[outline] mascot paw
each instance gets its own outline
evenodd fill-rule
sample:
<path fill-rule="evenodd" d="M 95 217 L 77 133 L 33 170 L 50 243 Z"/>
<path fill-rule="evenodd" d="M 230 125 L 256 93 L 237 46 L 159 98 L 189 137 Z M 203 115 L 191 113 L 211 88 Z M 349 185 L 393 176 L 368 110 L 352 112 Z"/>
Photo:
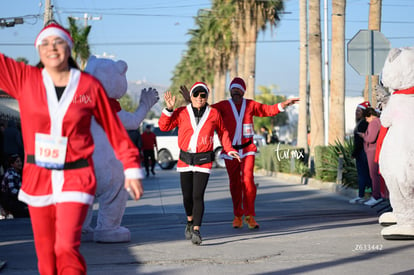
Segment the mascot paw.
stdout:
<path fill-rule="evenodd" d="M 410 225 L 400 225 L 396 224 L 390 226 L 383 229 L 382 229 L 381 234 L 385 240 L 414 240 L 414 226 Z"/>
<path fill-rule="evenodd" d="M 142 105 L 149 109 L 158 102 L 159 98 L 159 95 L 157 90 L 150 87 L 151 88 L 146 89 L 146 88 L 141 91 L 139 106 L 143 106 Z"/>
<path fill-rule="evenodd" d="M 119 243 L 130 242 L 131 240 L 131 235 L 130 230 L 126 228 L 121 226 L 116 229 L 110 230 L 95 230 L 94 235 L 94 240 L 95 242 L 104 243 Z"/>
<path fill-rule="evenodd" d="M 397 223 L 395 215 L 394 216 L 393 212 L 384 212 L 379 218 L 379 224 L 382 226 L 388 226 L 393 225 Z"/>

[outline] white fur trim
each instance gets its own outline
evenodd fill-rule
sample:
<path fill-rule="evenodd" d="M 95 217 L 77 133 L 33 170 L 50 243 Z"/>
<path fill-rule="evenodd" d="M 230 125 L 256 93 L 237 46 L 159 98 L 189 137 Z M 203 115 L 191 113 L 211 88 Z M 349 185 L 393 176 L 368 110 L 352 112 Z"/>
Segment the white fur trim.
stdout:
<path fill-rule="evenodd" d="M 138 168 L 131 168 L 124 170 L 124 172 L 125 178 L 130 179 L 142 179 L 144 178 L 142 169 Z"/>
<path fill-rule="evenodd" d="M 94 200 L 94 196 L 87 193 L 81 192 L 77 192 L 73 191 L 69 192 L 65 191 L 58 194 L 53 194 L 38 196 L 29 195 L 22 190 L 19 191 L 18 199 L 24 202 L 29 205 L 36 207 L 41 207 L 51 205 L 62 202 L 77 202 L 87 204 L 92 204 Z"/>
<path fill-rule="evenodd" d="M 192 87 L 190 92 L 190 96 L 192 96 L 194 89 L 198 87 L 202 87 L 204 88 L 206 93 L 208 94 L 209 92 L 208 88 L 205 84 L 201 83 L 198 84 Z"/>
<path fill-rule="evenodd" d="M 246 108 L 246 101 L 243 97 L 242 106 L 239 114 L 237 110 L 237 109 L 232 99 L 229 99 L 229 102 L 231 106 L 235 120 L 236 120 L 236 127 L 235 132 L 232 143 L 234 145 L 240 145 L 241 143 L 242 138 L 242 134 L 243 120 Z"/>
<path fill-rule="evenodd" d="M 164 114 L 169 117 L 171 117 L 173 112 L 168 111 L 167 108 L 164 108 L 162 112 Z"/>
<path fill-rule="evenodd" d="M 211 169 L 199 167 L 200 166 L 194 166 L 190 165 L 186 167 L 177 167 L 177 171 L 180 172 L 201 172 L 210 174 L 210 171 Z"/>
<path fill-rule="evenodd" d="M 231 83 L 230 90 L 234 88 L 237 88 L 244 92 L 245 92 L 245 90 L 242 85 L 241 85 L 237 83 L 233 83 L 232 85 Z"/>
<path fill-rule="evenodd" d="M 208 106 L 206 106 L 206 109 L 198 124 L 196 122 L 193 110 L 192 109 L 191 104 L 188 104 L 187 107 L 186 107 L 190 117 L 190 121 L 193 129 L 193 134 L 191 137 L 190 142 L 188 146 L 187 151 L 194 153 L 198 152 L 197 151 L 197 143 L 200 132 L 206 122 L 210 112 L 211 108 Z"/>

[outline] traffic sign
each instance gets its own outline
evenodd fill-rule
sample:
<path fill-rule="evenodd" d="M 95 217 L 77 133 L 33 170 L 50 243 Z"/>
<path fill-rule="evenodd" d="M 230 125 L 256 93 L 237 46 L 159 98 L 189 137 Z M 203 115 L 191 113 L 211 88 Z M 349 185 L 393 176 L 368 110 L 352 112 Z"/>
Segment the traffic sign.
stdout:
<path fill-rule="evenodd" d="M 375 75 L 379 74 L 382 70 L 385 61 L 387 56 L 390 49 L 390 43 L 384 35 L 380 31 L 372 30 L 361 30 L 347 43 L 347 53 L 348 63 L 361 75 Z"/>

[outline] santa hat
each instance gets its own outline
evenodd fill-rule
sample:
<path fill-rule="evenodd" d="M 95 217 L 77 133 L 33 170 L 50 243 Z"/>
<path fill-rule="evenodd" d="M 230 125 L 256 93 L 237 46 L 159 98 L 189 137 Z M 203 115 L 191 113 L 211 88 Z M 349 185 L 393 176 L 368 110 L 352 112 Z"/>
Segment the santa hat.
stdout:
<path fill-rule="evenodd" d="M 244 93 L 246 90 L 246 85 L 243 79 L 239 77 L 235 77 L 230 84 L 229 88 L 230 92 L 233 88 L 237 88 L 239 89 Z"/>
<path fill-rule="evenodd" d="M 36 38 L 35 43 L 35 45 L 36 49 L 37 49 L 45 38 L 51 36 L 58 36 L 67 42 L 68 45 L 71 50 L 73 46 L 73 40 L 69 32 L 64 28 L 58 24 L 54 23 L 51 23 L 42 29 Z"/>
<path fill-rule="evenodd" d="M 356 107 L 359 108 L 360 108 L 364 110 L 369 107 L 371 107 L 371 105 L 369 101 L 365 101 L 361 103 Z"/>
<path fill-rule="evenodd" d="M 207 84 L 206 84 L 203 82 L 196 82 L 191 88 L 190 92 L 190 96 L 192 96 L 193 93 L 197 91 L 200 92 L 206 92 L 208 95 L 209 91 L 209 88 L 208 90 Z"/>

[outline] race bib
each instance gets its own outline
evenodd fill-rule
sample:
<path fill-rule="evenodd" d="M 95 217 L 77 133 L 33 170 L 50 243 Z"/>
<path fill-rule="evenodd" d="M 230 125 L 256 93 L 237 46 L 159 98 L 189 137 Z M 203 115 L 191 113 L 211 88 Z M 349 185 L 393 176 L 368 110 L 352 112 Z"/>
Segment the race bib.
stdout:
<path fill-rule="evenodd" d="M 243 137 L 248 138 L 250 138 L 254 136 L 253 124 L 243 124 Z"/>
<path fill-rule="evenodd" d="M 67 146 L 67 137 L 55 137 L 46 134 L 36 133 L 35 138 L 35 161 L 36 165 L 50 169 L 63 169 L 65 161 Z"/>

